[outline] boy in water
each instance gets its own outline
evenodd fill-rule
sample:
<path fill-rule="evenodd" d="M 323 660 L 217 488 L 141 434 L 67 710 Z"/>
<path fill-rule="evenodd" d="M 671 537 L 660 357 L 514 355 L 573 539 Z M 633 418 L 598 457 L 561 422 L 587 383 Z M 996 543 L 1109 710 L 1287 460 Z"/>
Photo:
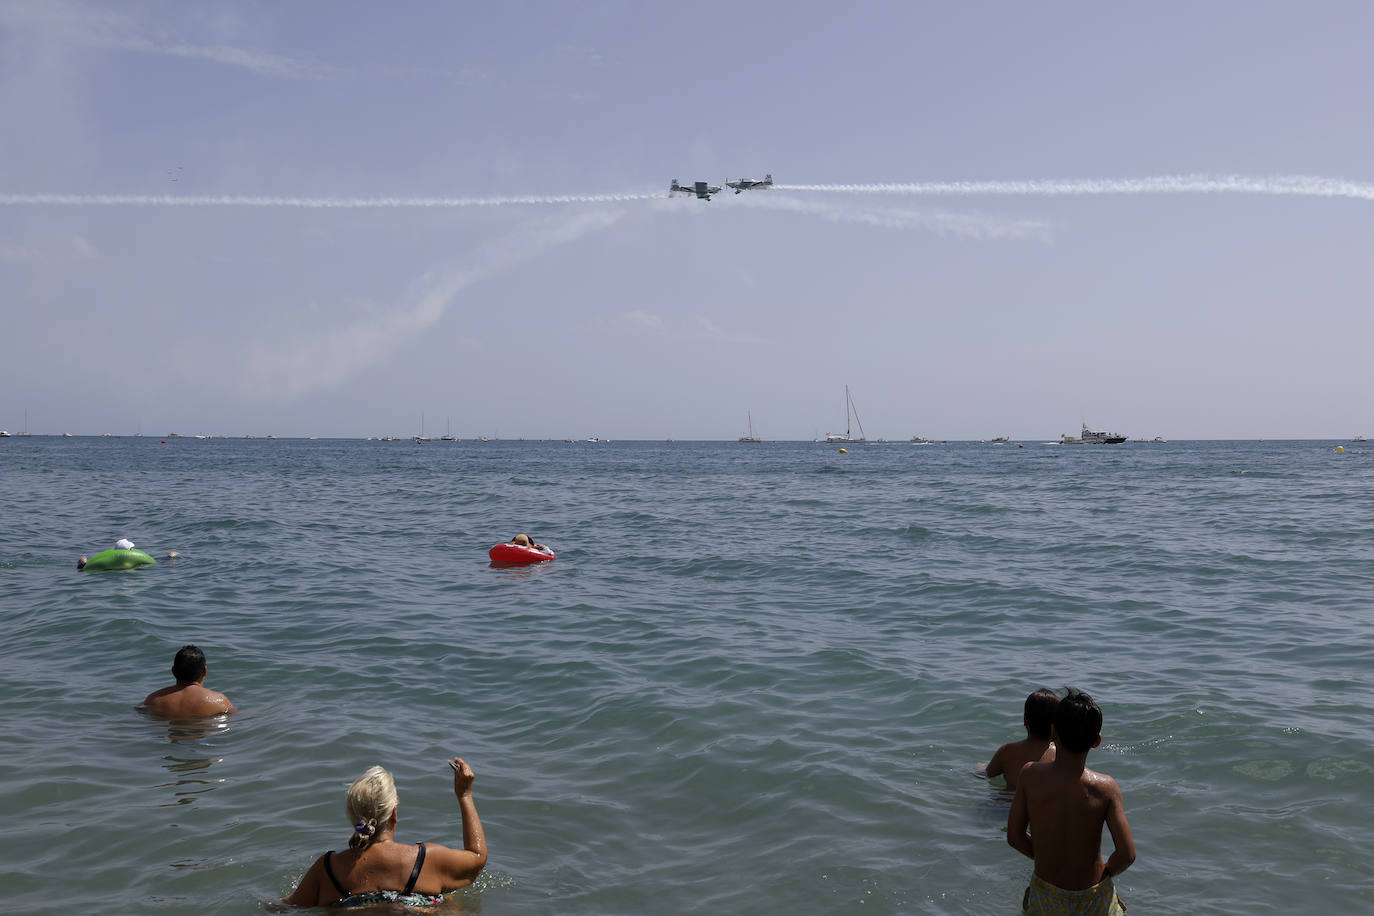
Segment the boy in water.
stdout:
<path fill-rule="evenodd" d="M 207 665 L 203 652 L 196 645 L 186 645 L 179 650 L 174 659 L 172 671 L 177 683 L 148 694 L 142 705 L 145 710 L 160 716 L 173 719 L 205 717 L 231 713 L 237 711 L 226 696 L 203 686 L 207 671 Z"/>
<path fill-rule="evenodd" d="M 1026 764 L 1037 761 L 1049 761 L 1054 759 L 1055 750 L 1051 740 L 1051 731 L 1059 698 L 1053 691 L 1042 688 L 1030 694 L 1024 703 L 1023 722 L 1027 735 L 1024 740 L 1003 744 L 994 754 L 988 764 L 979 767 L 979 774 L 988 778 L 1004 775 L 1007 788 L 1016 789 L 1018 775 Z"/>
<path fill-rule="evenodd" d="M 1034 861 L 1034 873 L 1022 901 L 1023 910 L 1030 914 L 1074 913 L 1083 916 L 1116 916 L 1125 910 L 1116 895 L 1113 879 L 1133 863 L 1135 852 L 1130 827 L 1125 816 L 1121 791 L 1113 778 L 1086 768 L 1087 753 L 1101 742 L 1102 711 L 1089 695 L 1071 688 L 1057 706 L 1052 734 L 1057 753 L 1053 761 L 1032 763 L 1021 772 L 1008 821 L 1008 843 Z M 1100 853 L 1102 829 L 1105 823 L 1115 847 L 1105 865 Z"/>

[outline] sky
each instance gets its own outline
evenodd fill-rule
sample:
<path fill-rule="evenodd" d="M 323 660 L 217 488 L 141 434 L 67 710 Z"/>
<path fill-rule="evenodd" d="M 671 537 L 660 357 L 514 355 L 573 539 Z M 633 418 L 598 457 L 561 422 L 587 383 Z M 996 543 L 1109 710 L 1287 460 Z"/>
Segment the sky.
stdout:
<path fill-rule="evenodd" d="M 808 439 L 845 428 L 846 385 L 868 438 L 1053 439 L 1086 423 L 1143 439 L 1342 438 L 1374 432 L 1371 374 L 1374 196 L 1374 6 L 1361 3 L 772 3 L 509 2 L 504 4 L 0 0 L 0 423 L 11 432 L 359 437 L 424 433 L 510 438 L 733 439 L 752 427 L 764 439 Z M 667 193 L 670 180 L 712 182 L 768 174 L 778 186 L 703 200 Z"/>

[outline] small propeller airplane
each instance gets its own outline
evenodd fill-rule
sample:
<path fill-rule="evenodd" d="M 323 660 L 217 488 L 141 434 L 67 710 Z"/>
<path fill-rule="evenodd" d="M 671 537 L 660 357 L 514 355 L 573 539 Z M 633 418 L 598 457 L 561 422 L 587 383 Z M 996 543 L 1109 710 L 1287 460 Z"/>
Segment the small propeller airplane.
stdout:
<path fill-rule="evenodd" d="M 773 181 L 771 174 L 767 174 L 763 180 L 743 178 L 732 181 L 726 180 L 726 186 L 734 189 L 736 195 L 740 194 L 742 191 L 752 189 L 767 189 L 772 187 Z"/>
<path fill-rule="evenodd" d="M 697 198 L 709 201 L 712 195 L 720 192 L 721 188 L 717 186 L 713 186 L 704 181 L 697 181 L 689 186 L 683 186 L 678 183 L 677 179 L 673 179 L 669 189 L 670 193 L 680 192 L 684 193 L 695 194 Z"/>

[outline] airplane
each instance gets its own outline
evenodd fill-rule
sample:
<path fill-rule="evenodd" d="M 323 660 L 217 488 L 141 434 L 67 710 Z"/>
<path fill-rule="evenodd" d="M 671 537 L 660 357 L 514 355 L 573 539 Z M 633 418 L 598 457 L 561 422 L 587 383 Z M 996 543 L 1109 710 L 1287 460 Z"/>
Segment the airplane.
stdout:
<path fill-rule="evenodd" d="M 709 201 L 713 194 L 719 193 L 721 187 L 709 185 L 706 181 L 697 181 L 689 186 L 681 186 L 675 178 L 670 185 L 670 193 L 679 192 L 695 194 L 700 199 Z"/>
<path fill-rule="evenodd" d="M 735 194 L 738 195 L 744 190 L 753 189 L 767 189 L 772 187 L 773 181 L 771 174 L 767 174 L 763 180 L 742 178 L 735 181 L 726 181 L 726 186 L 735 189 Z"/>

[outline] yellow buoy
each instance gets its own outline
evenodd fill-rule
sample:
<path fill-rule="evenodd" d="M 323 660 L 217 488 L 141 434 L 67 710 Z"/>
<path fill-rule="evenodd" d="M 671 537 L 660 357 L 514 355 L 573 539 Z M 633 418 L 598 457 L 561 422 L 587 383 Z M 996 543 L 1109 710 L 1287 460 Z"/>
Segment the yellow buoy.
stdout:
<path fill-rule="evenodd" d="M 839 448 L 839 453 L 843 454 L 847 454 L 847 449 L 843 448 Z"/>
<path fill-rule="evenodd" d="M 1338 446 L 1337 445 L 1336 450 L 1339 454 L 1344 452 L 1344 450 L 1343 446 Z"/>

